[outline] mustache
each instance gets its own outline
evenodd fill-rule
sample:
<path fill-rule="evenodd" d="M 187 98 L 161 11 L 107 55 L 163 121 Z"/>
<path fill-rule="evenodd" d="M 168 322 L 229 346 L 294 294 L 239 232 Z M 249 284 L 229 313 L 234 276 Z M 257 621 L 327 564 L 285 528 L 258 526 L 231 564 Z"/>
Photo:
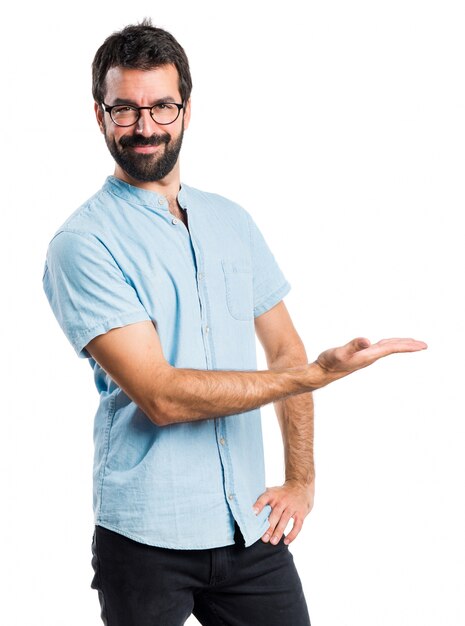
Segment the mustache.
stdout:
<path fill-rule="evenodd" d="M 153 135 L 149 137 L 137 136 L 125 136 L 121 137 L 119 141 L 120 145 L 124 148 L 132 147 L 155 146 L 160 145 L 164 143 L 167 144 L 170 140 L 170 136 L 166 134 L 162 135 Z"/>

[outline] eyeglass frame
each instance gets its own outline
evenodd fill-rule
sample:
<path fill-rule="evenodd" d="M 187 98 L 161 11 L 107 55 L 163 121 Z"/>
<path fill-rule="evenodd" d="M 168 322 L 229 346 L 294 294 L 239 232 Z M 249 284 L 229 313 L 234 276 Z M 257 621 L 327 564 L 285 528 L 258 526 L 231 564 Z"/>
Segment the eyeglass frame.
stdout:
<path fill-rule="evenodd" d="M 114 105 L 108 105 L 102 101 L 102 106 L 105 112 L 109 113 L 111 119 L 114 124 L 119 127 L 126 128 L 130 127 L 136 124 L 139 120 L 141 116 L 141 110 L 146 109 L 150 111 L 150 115 L 152 119 L 156 124 L 163 125 L 169 125 L 175 122 L 179 117 L 181 110 L 185 109 L 184 103 L 181 104 L 173 102 L 161 102 L 150 107 L 146 106 L 140 107 L 130 104 L 126 104 L 122 103 Z M 170 122 L 165 123 L 157 122 L 154 118 L 152 113 L 152 109 L 161 104 L 173 105 L 178 108 L 178 112 L 174 120 Z M 132 123 L 128 125 L 124 125 L 120 124 L 114 120 L 111 113 L 114 108 L 124 106 L 130 107 L 137 111 L 138 116 L 136 120 Z"/>

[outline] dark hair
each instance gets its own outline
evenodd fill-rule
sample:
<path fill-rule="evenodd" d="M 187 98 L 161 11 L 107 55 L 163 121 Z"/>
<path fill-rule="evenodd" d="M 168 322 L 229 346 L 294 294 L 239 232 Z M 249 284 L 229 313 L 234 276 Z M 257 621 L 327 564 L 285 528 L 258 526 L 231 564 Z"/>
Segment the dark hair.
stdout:
<path fill-rule="evenodd" d="M 187 56 L 184 50 L 170 33 L 162 29 L 153 26 L 150 19 L 145 18 L 140 24 L 127 26 L 120 31 L 114 33 L 108 37 L 96 52 L 92 65 L 92 91 L 94 99 L 99 104 L 103 102 L 106 88 L 105 83 L 107 72 L 113 67 L 121 67 L 134 69 L 149 70 L 167 64 L 174 64 L 177 70 L 179 78 L 179 89 L 183 103 L 189 99 L 192 87 L 192 83 Z"/>

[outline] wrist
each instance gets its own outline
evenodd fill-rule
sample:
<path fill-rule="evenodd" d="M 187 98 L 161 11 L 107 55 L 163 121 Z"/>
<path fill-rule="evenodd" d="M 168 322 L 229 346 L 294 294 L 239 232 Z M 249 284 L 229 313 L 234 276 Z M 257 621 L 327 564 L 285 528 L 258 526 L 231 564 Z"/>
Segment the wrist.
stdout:
<path fill-rule="evenodd" d="M 323 367 L 316 361 L 311 363 L 307 364 L 304 374 L 304 385 L 308 391 L 313 391 L 323 387 L 330 383 L 334 379 L 331 375 L 331 372 Z"/>
<path fill-rule="evenodd" d="M 313 471 L 311 476 L 306 478 L 300 477 L 299 478 L 289 477 L 285 479 L 285 485 L 291 487 L 299 489 L 305 491 L 313 491 L 315 483 L 315 475 Z"/>

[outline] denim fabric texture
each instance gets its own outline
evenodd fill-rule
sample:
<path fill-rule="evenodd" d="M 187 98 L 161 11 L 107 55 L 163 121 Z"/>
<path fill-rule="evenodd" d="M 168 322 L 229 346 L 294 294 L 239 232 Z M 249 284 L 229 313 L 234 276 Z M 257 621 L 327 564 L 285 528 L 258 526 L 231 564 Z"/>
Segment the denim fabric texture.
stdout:
<path fill-rule="evenodd" d="M 182 626 L 192 613 L 203 626 L 310 626 L 309 614 L 300 579 L 290 551 L 282 539 L 276 546 L 259 540 L 247 549 L 236 527 L 235 545 L 205 550 L 172 550 L 140 544 L 107 529 L 96 526 L 92 543 L 92 564 L 94 572 L 91 586 L 98 591 L 102 621 L 107 626 Z"/>
<path fill-rule="evenodd" d="M 59 324 L 78 356 L 89 360 L 99 397 L 94 424 L 94 479 L 93 502 L 96 524 L 147 545 L 179 549 L 206 549 L 234 544 L 235 520 L 248 547 L 268 528 L 269 505 L 256 517 L 251 506 L 265 489 L 263 450 L 260 410 L 253 410 L 237 415 L 160 427 L 154 424 L 100 367 L 84 348 L 93 338 L 114 328 L 150 319 L 156 327 L 166 360 L 175 367 L 208 370 L 257 370 L 254 318 L 275 306 L 291 289 L 255 222 L 246 210 L 221 196 L 181 185 L 177 201 L 188 217 L 188 228 L 169 211 L 167 199 L 158 193 L 137 188 L 110 175 L 101 189 L 69 217 L 53 236 L 48 248 L 43 278 L 43 288 Z"/>

